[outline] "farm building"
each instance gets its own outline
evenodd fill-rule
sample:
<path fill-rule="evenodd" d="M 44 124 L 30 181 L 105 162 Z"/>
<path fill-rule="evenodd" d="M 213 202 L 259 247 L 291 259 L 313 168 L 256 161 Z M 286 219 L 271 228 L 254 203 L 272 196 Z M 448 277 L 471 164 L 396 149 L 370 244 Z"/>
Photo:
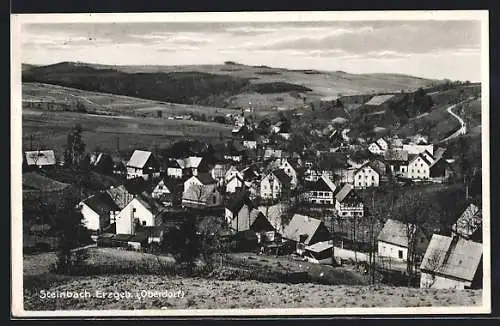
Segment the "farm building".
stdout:
<path fill-rule="evenodd" d="M 91 196 L 79 203 L 80 212 L 83 216 L 84 226 L 89 230 L 98 232 L 101 231 L 114 221 L 115 215 L 120 212 L 120 208 L 114 201 L 109 194 L 105 192 L 101 192 Z"/>
<path fill-rule="evenodd" d="M 318 242 L 327 241 L 331 239 L 331 235 L 328 229 L 322 221 L 305 215 L 295 214 L 292 218 L 289 223 L 284 229 L 282 237 L 287 240 L 292 241 L 297 244 L 297 252 L 301 254 L 303 253 L 306 246 L 314 244 Z"/>
<path fill-rule="evenodd" d="M 152 198 L 145 194 L 140 194 L 133 198 L 115 217 L 116 229 L 116 234 L 134 234 L 138 226 L 157 226 L 162 224 L 161 212 L 163 212 L 164 208 Z"/>
<path fill-rule="evenodd" d="M 147 180 L 160 176 L 160 167 L 158 162 L 152 153 L 148 151 L 135 150 L 128 163 L 127 164 L 127 179 L 131 179 L 135 178 L 140 177 Z"/>
<path fill-rule="evenodd" d="M 391 219 L 387 219 L 377 238 L 378 254 L 379 257 L 387 257 L 395 260 L 406 261 L 408 258 L 408 253 L 409 239 L 414 239 L 411 237 L 415 237 L 415 253 L 417 260 L 424 254 L 429 242 L 427 236 L 421 227 L 413 225 L 409 226 L 407 224 L 397 220 Z"/>
<path fill-rule="evenodd" d="M 405 177 L 407 176 L 408 160 L 409 159 L 408 152 L 403 150 L 397 149 L 388 149 L 384 155 L 384 159 L 388 168 L 392 174 L 398 176 Z"/>
<path fill-rule="evenodd" d="M 335 208 L 339 217 L 343 218 L 354 217 L 363 217 L 364 213 L 364 205 L 361 199 L 355 192 L 354 187 L 350 184 L 345 184 L 338 192 L 335 196 L 336 201 L 335 204 Z"/>
<path fill-rule="evenodd" d="M 304 248 L 305 252 L 304 255 L 309 262 L 325 264 L 332 264 L 333 244 L 331 241 L 321 241 L 323 242 L 318 242 L 308 246 Z"/>
<path fill-rule="evenodd" d="M 443 289 L 448 288 L 456 289 L 481 288 L 482 284 L 482 244 L 464 239 L 458 236 L 450 237 L 434 234 L 425 253 L 424 257 L 420 266 L 421 275 L 420 288 L 434 288 Z"/>
<path fill-rule="evenodd" d="M 24 162 L 27 167 L 34 167 L 41 168 L 55 166 L 56 164 L 56 159 L 55 154 L 53 150 L 39 150 L 35 151 L 29 151 L 25 152 Z"/>

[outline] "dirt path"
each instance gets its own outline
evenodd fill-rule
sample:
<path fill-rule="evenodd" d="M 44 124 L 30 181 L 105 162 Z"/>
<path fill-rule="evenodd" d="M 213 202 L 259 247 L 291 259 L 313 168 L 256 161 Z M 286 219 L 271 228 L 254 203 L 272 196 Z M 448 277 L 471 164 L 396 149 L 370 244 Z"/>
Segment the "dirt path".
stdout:
<path fill-rule="evenodd" d="M 458 120 L 461 126 L 461 127 L 452 134 L 449 136 L 441 140 L 439 143 L 445 142 L 449 140 L 457 137 L 466 133 L 466 126 L 464 120 L 452 111 L 455 107 L 468 101 L 470 100 L 467 100 L 453 105 L 447 108 L 447 112 L 451 114 L 452 116 Z"/>

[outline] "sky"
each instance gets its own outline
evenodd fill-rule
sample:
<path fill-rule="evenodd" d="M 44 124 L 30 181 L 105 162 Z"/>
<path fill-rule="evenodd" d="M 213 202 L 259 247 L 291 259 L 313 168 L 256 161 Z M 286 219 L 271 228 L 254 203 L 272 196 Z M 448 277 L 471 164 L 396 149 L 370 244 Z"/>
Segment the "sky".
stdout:
<path fill-rule="evenodd" d="M 26 24 L 22 26 L 22 62 L 33 64 L 51 64 L 63 61 L 74 61 L 118 65 L 166 65 L 221 64 L 225 61 L 235 61 L 239 63 L 296 69 L 339 70 L 351 73 L 398 73 L 428 78 L 477 81 L 481 81 L 481 28 L 480 21 L 469 20 L 379 21 L 260 22 L 247 23 L 243 22 L 205 23 L 198 22 L 138 23 L 58 23 Z"/>

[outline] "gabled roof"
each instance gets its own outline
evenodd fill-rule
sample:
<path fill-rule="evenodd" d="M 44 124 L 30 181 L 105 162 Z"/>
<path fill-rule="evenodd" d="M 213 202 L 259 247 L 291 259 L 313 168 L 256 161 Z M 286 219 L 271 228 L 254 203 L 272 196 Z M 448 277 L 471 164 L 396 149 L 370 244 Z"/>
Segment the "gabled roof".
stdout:
<path fill-rule="evenodd" d="M 290 240 L 296 241 L 300 241 L 300 235 L 307 235 L 307 236 L 304 242 L 307 245 L 313 237 L 317 230 L 323 222 L 321 220 L 298 214 L 295 214 L 289 223 L 285 228 L 283 233 L 283 237 Z"/>
<path fill-rule="evenodd" d="M 202 157 L 192 156 L 181 159 L 177 159 L 177 161 L 178 165 L 182 168 L 198 168 L 200 164 L 203 159 Z"/>
<path fill-rule="evenodd" d="M 366 105 L 373 105 L 375 106 L 380 105 L 386 102 L 394 97 L 394 94 L 390 94 L 386 95 L 379 95 L 372 97 L 369 101 L 364 104 Z"/>
<path fill-rule="evenodd" d="M 374 171 L 375 173 L 380 174 L 380 171 L 379 173 L 378 168 L 376 168 L 373 166 L 372 166 L 371 162 L 366 162 L 360 166 L 354 173 L 355 176 L 358 172 L 359 172 L 368 167 Z"/>
<path fill-rule="evenodd" d="M 204 185 L 201 187 L 196 186 L 198 185 L 192 185 L 187 189 L 185 189 L 182 196 L 182 200 L 186 200 L 206 202 L 207 201 L 211 198 L 211 196 L 217 192 L 217 185 L 215 184 L 207 184 L 209 185 Z"/>
<path fill-rule="evenodd" d="M 152 153 L 148 151 L 136 150 L 135 150 L 128 163 L 127 162 L 127 166 L 139 168 L 143 168 L 146 164 L 150 157 L 151 157 Z"/>
<path fill-rule="evenodd" d="M 454 238 L 435 234 L 432 237 L 424 256 L 420 268 L 423 271 L 445 276 L 452 277 L 471 282 L 473 280 L 482 258 L 482 244 L 468 240 L 465 240 L 459 237 Z"/>
<path fill-rule="evenodd" d="M 56 165 L 56 160 L 55 155 L 53 150 L 40 150 L 38 151 L 29 151 L 25 152 L 25 156 L 27 165 L 29 166 L 33 165 L 40 166 Z"/>
<path fill-rule="evenodd" d="M 167 168 L 182 168 L 178 161 L 178 160 L 173 159 L 169 159 L 167 162 Z"/>
<path fill-rule="evenodd" d="M 336 200 L 340 202 L 341 202 L 354 190 L 354 186 L 350 184 L 345 184 L 339 191 L 335 196 Z"/>
<path fill-rule="evenodd" d="M 273 228 L 269 221 L 266 218 L 262 212 L 255 208 L 249 208 L 249 212 L 248 216 L 244 216 L 239 218 L 234 218 L 231 222 L 231 228 L 234 230 L 243 231 L 247 230 L 252 229 L 252 227 L 257 220 L 258 218 L 262 218 L 265 223 L 265 224 L 269 224 L 264 228 L 267 229 L 271 229 Z"/>
<path fill-rule="evenodd" d="M 429 161 L 426 155 L 423 154 L 425 153 L 421 153 L 417 155 L 410 155 L 411 159 L 410 159 L 409 163 L 411 163 L 417 159 L 420 158 L 430 167 L 430 165 L 431 167 L 433 162 Z"/>
<path fill-rule="evenodd" d="M 168 190 L 172 192 L 181 191 L 182 193 L 182 189 L 184 185 L 184 184 L 180 179 L 174 178 L 164 178 L 158 182 L 155 187 L 160 183 L 163 182 L 163 183 Z"/>
<path fill-rule="evenodd" d="M 195 177 L 204 185 L 209 185 L 216 184 L 216 179 L 215 181 L 209 173 L 197 173 L 199 174 Z"/>
<path fill-rule="evenodd" d="M 325 176 L 321 176 L 317 181 L 312 182 L 308 182 L 305 184 L 305 188 L 310 191 L 326 191 L 335 192 L 336 188 L 335 184 L 332 182 L 326 177 Z"/>
<path fill-rule="evenodd" d="M 396 149 L 388 149 L 385 153 L 384 155 L 384 159 L 388 161 L 408 161 L 408 151 Z"/>
<path fill-rule="evenodd" d="M 129 193 L 124 185 L 120 185 L 120 186 L 110 188 L 106 190 L 107 193 L 113 200 L 118 206 L 121 210 L 122 209 L 133 199 L 133 194 Z"/>
<path fill-rule="evenodd" d="M 474 204 L 470 204 L 458 219 L 456 223 L 451 228 L 458 234 L 467 239 L 473 235 L 482 225 L 482 213 L 480 209 Z"/>
<path fill-rule="evenodd" d="M 397 245 L 401 247 L 408 247 L 408 234 L 407 225 L 400 221 L 392 219 L 387 219 L 384 225 L 377 238 L 380 241 L 382 241 Z M 415 232 L 415 227 L 411 229 Z"/>
<path fill-rule="evenodd" d="M 282 185 L 288 185 L 291 181 L 292 180 L 290 176 L 287 175 L 284 171 L 280 169 L 277 169 L 273 171 L 272 172 Z"/>
<path fill-rule="evenodd" d="M 377 138 L 376 144 L 380 146 L 381 147 L 385 145 L 386 147 L 388 144 L 383 138 L 379 138 L 378 140 Z"/>
<path fill-rule="evenodd" d="M 115 211 L 119 211 L 120 208 L 111 197 L 108 193 L 104 192 L 90 196 L 82 202 L 89 207 L 100 216 L 109 215 L 110 212 Z"/>
<path fill-rule="evenodd" d="M 164 210 L 164 207 L 162 206 L 155 200 L 151 197 L 145 193 L 141 193 L 135 197 L 140 203 L 154 215 L 158 215 L 162 211 Z"/>
<path fill-rule="evenodd" d="M 245 190 L 240 190 L 231 195 L 231 196 L 228 200 L 226 207 L 228 209 L 233 213 L 238 213 L 244 205 L 247 205 L 248 207 L 252 207 L 252 204 L 249 198 L 249 193 Z"/>

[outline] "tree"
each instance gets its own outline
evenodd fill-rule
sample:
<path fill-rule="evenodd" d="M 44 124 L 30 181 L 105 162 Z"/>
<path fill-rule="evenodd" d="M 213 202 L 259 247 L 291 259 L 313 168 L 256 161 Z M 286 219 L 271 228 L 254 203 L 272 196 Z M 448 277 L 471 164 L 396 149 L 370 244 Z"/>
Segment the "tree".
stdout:
<path fill-rule="evenodd" d="M 85 144 L 82 139 L 82 128 L 80 124 L 76 124 L 74 128 L 68 133 L 67 140 L 67 144 L 66 149 L 64 155 L 65 159 L 65 163 L 69 165 L 70 167 L 78 169 L 80 162 L 84 155 L 85 151 Z"/>
<path fill-rule="evenodd" d="M 63 207 L 56 215 L 55 228 L 56 226 L 58 237 L 57 262 L 57 271 L 62 273 L 71 274 L 76 266 L 77 267 L 85 258 L 85 256 L 81 254 L 75 254 L 74 249 L 75 249 L 82 245 L 90 243 L 90 236 L 88 230 L 84 227 L 83 220 L 83 215 L 76 207 L 75 200 L 67 199 Z"/>
<path fill-rule="evenodd" d="M 173 254 L 175 258 L 178 263 L 185 265 L 186 269 L 188 275 L 192 275 L 195 266 L 196 260 L 200 254 L 200 242 L 197 234 L 196 219 L 196 214 L 188 214 L 187 218 L 181 226 L 179 236 L 175 241 L 178 241 L 181 245 L 178 251 Z"/>

